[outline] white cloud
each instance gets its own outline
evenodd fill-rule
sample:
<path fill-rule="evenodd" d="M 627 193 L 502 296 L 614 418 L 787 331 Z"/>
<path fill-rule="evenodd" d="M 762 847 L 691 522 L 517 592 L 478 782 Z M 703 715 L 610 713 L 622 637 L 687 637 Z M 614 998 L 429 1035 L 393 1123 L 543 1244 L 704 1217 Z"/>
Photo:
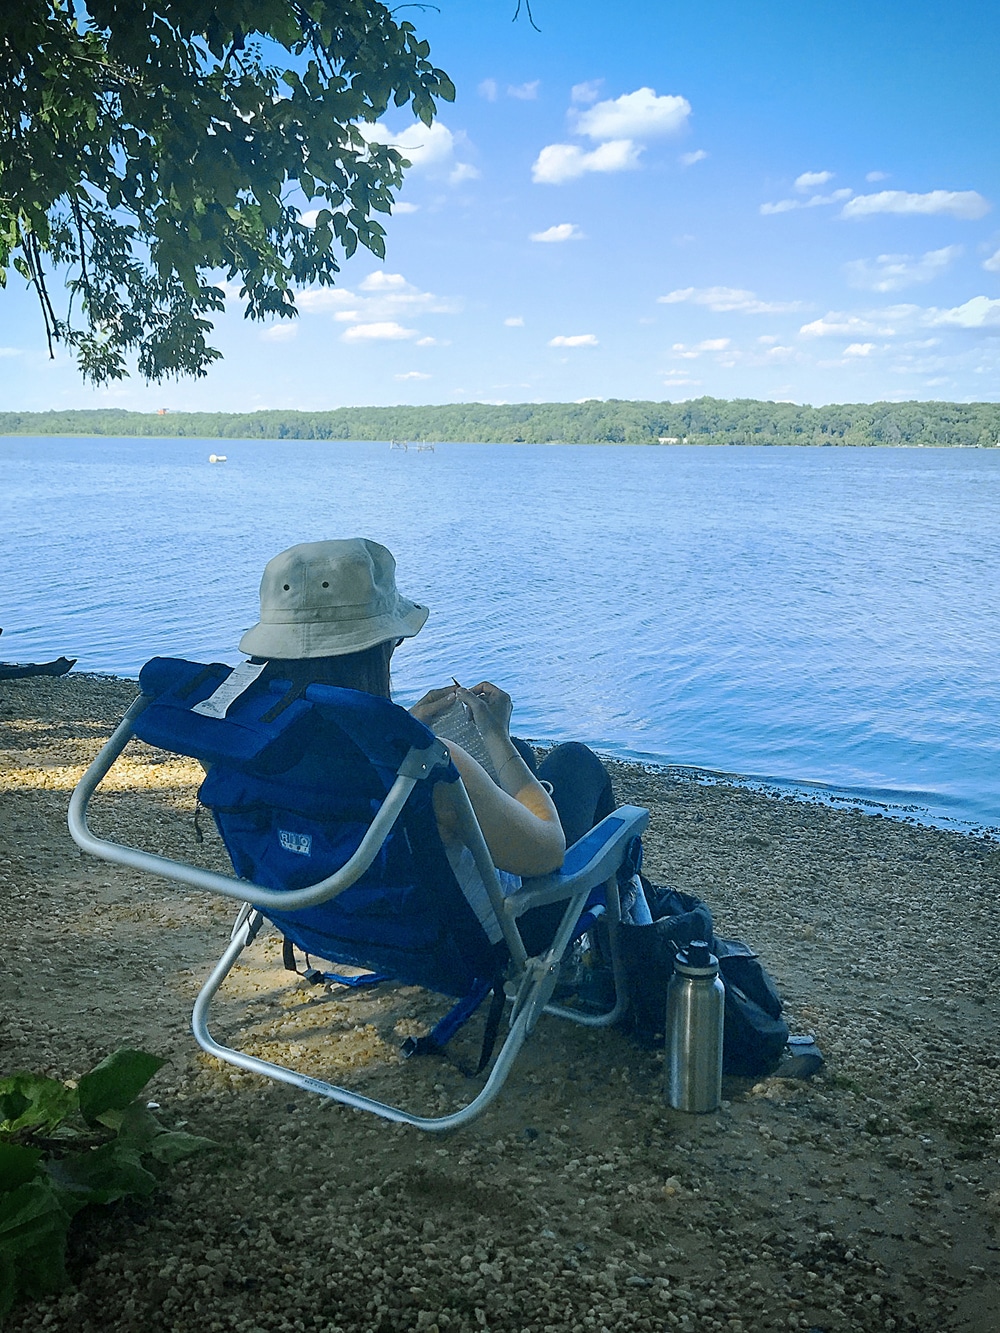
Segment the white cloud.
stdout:
<path fill-rule="evenodd" d="M 325 313 L 355 306 L 358 298 L 350 291 L 344 288 L 324 286 L 298 292 L 295 296 L 296 305 L 302 311 L 310 313 Z"/>
<path fill-rule="evenodd" d="M 588 152 L 579 145 L 566 143 L 551 144 L 542 148 L 532 166 L 532 177 L 536 183 L 561 184 L 590 172 L 614 172 L 637 168 L 646 141 L 663 135 L 676 133 L 685 127 L 691 112 L 690 103 L 683 97 L 670 95 L 658 96 L 652 88 L 644 87 L 616 98 L 599 102 L 582 111 L 571 106 L 569 116 L 573 132 L 596 141 L 597 147 Z M 572 96 L 575 103 L 584 103 L 596 96 L 597 84 L 575 85 Z M 692 162 L 699 160 L 699 155 L 690 155 Z"/>
<path fill-rule="evenodd" d="M 480 171 L 476 167 L 469 163 L 457 163 L 448 175 L 448 180 L 450 184 L 455 185 L 471 180 L 479 179 L 481 175 Z"/>
<path fill-rule="evenodd" d="M 508 85 L 506 90 L 507 96 L 519 100 L 536 100 L 540 84 L 540 80 L 536 80 L 519 85 Z"/>
<path fill-rule="evenodd" d="M 412 214 L 419 211 L 419 205 L 408 202 L 397 201 L 393 204 L 392 211 L 393 216 L 400 215 Z"/>
<path fill-rule="evenodd" d="M 435 120 L 429 127 L 418 121 L 401 131 L 395 132 L 381 122 L 359 124 L 358 128 L 366 141 L 387 144 L 399 150 L 410 162 L 413 171 L 424 172 L 433 177 L 445 177 L 456 183 L 479 173 L 470 164 L 456 162 L 456 153 L 463 144 L 465 136 L 453 134 L 440 120 Z"/>
<path fill-rule="evenodd" d="M 393 324 L 425 314 L 458 314 L 460 303 L 415 288 L 403 275 L 376 270 L 363 279 L 356 290 L 326 287 L 310 289 L 295 296 L 297 304 L 305 314 L 330 314 L 336 322 L 369 327 Z M 367 335 L 353 335 L 351 341 Z"/>
<path fill-rule="evenodd" d="M 498 85 L 496 80 L 492 78 L 488 78 L 479 83 L 477 90 L 480 96 L 491 102 L 496 102 L 498 95 Z"/>
<path fill-rule="evenodd" d="M 844 266 L 851 286 L 879 292 L 887 292 L 899 290 L 909 286 L 930 281 L 942 274 L 962 253 L 962 247 L 955 245 L 927 252 L 919 258 L 908 255 L 890 254 L 878 255 L 874 261 L 864 260 L 851 261 Z"/>
<path fill-rule="evenodd" d="M 584 234 L 577 224 L 571 223 L 561 223 L 552 226 L 545 230 L 531 234 L 530 239 L 535 242 L 553 243 L 584 239 Z"/>
<path fill-rule="evenodd" d="M 844 205 L 841 216 L 845 218 L 858 218 L 881 214 L 926 215 L 946 215 L 965 220 L 977 220 L 990 210 L 991 204 L 975 190 L 959 191 L 934 190 L 923 194 L 888 189 L 870 195 L 857 195 Z"/>
<path fill-rule="evenodd" d="M 401 274 L 386 273 L 382 270 L 376 270 L 364 278 L 359 285 L 359 290 L 368 292 L 405 291 L 411 291 L 415 290 Z"/>
<path fill-rule="evenodd" d="M 309 209 L 300 213 L 298 220 L 302 225 L 310 228 L 314 228 L 317 220 L 320 209 Z"/>
<path fill-rule="evenodd" d="M 549 340 L 548 346 L 561 347 L 598 346 L 598 338 L 592 334 L 580 334 L 578 335 L 559 335 Z"/>
<path fill-rule="evenodd" d="M 843 336 L 861 338 L 867 335 L 891 337 L 896 334 L 896 326 L 885 322 L 890 312 L 870 312 L 864 315 L 850 314 L 843 312 L 829 312 L 826 316 L 803 325 L 799 331 L 802 336 L 807 337 Z M 895 307 L 895 313 L 908 315 L 919 308 L 916 307 Z"/>
<path fill-rule="evenodd" d="M 888 178 L 889 173 L 877 170 L 873 170 L 866 174 L 865 179 L 867 182 L 874 183 Z"/>
<path fill-rule="evenodd" d="M 702 354 L 708 352 L 723 352 L 731 345 L 731 338 L 717 338 L 715 339 L 706 339 L 690 347 L 682 343 L 673 343 L 672 350 L 675 354 L 684 359 L 696 359 Z"/>
<path fill-rule="evenodd" d="M 713 311 L 722 313 L 733 312 L 751 314 L 771 314 L 793 312 L 802 308 L 802 302 L 768 302 L 760 300 L 753 291 L 717 286 L 708 288 L 690 288 L 679 289 L 659 298 L 657 302 L 666 304 L 689 303 L 706 307 Z"/>
<path fill-rule="evenodd" d="M 623 95 L 616 99 L 600 102 L 576 116 L 576 132 L 587 136 L 596 141 L 623 139 L 645 140 L 663 135 L 676 133 L 684 128 L 691 113 L 691 106 L 685 97 L 671 95 L 657 96 L 652 88 L 642 87 L 634 92 Z"/>
<path fill-rule="evenodd" d="M 448 345 L 446 340 L 439 340 L 429 335 L 418 339 L 415 345 L 419 347 L 427 347 L 443 345 Z"/>
<path fill-rule="evenodd" d="M 589 153 L 577 145 L 565 144 L 550 144 L 541 150 L 532 168 L 532 178 L 536 183 L 559 184 L 579 177 L 589 172 L 614 172 L 636 168 L 641 147 L 627 139 L 605 142 Z"/>
<path fill-rule="evenodd" d="M 778 343 L 780 340 L 778 336 L 772 335 L 759 335 L 756 341 L 764 345 L 772 345 Z"/>
<path fill-rule="evenodd" d="M 587 105 L 596 101 L 600 95 L 600 90 L 604 80 L 599 79 L 574 85 L 571 90 L 571 100 L 574 104 Z"/>
<path fill-rule="evenodd" d="M 268 342 L 287 342 L 296 339 L 298 331 L 296 322 L 290 321 L 284 321 L 279 324 L 275 324 L 261 331 L 260 338 Z"/>
<path fill-rule="evenodd" d="M 398 381 L 420 381 L 432 378 L 429 374 L 415 370 L 398 374 L 393 377 Z"/>
<path fill-rule="evenodd" d="M 773 215 L 797 209 L 803 207 L 804 203 L 796 199 L 786 199 L 773 202 L 766 202 L 760 205 L 759 212 L 763 215 Z"/>
<path fill-rule="evenodd" d="M 516 316 L 512 317 L 509 317 L 504 320 L 504 325 L 507 327 L 523 327 L 525 322 L 522 316 Z"/>
<path fill-rule="evenodd" d="M 346 329 L 342 335 L 342 340 L 346 342 L 394 341 L 411 339 L 416 336 L 416 330 L 403 328 L 397 321 L 383 321 L 371 323 L 358 324 Z"/>
<path fill-rule="evenodd" d="M 924 311 L 920 322 L 927 326 L 954 326 L 968 328 L 994 327 L 1000 324 L 1000 299 L 991 299 L 984 296 L 977 296 L 957 307 L 949 309 L 932 308 Z"/>
<path fill-rule="evenodd" d="M 833 178 L 834 173 L 830 171 L 824 171 L 814 172 L 808 171 L 799 175 L 794 182 L 795 188 L 801 192 L 806 193 L 820 188 Z"/>
<path fill-rule="evenodd" d="M 918 331 L 925 328 L 962 328 L 971 330 L 1000 327 L 1000 300 L 977 295 L 959 306 L 951 308 L 923 307 L 910 303 L 854 313 L 832 312 L 801 327 L 800 334 L 806 337 L 846 336 L 861 341 L 873 337 L 890 338 L 902 333 Z"/>
<path fill-rule="evenodd" d="M 241 282 L 224 280 L 218 283 L 214 284 L 218 290 L 222 292 L 224 299 L 228 301 L 235 301 L 241 299 L 242 286 Z M 298 293 L 295 298 L 298 302 Z"/>
<path fill-rule="evenodd" d="M 844 350 L 843 356 L 856 357 L 868 357 L 875 349 L 875 344 L 870 342 L 860 343 L 856 342 L 848 345 Z"/>
<path fill-rule="evenodd" d="M 1000 248 L 995 253 L 983 262 L 982 267 L 989 272 L 1000 272 Z"/>
<path fill-rule="evenodd" d="M 455 136 L 440 120 L 435 120 L 430 127 L 418 122 L 401 131 L 392 131 L 383 122 L 367 123 L 358 126 L 365 140 L 389 145 L 397 149 L 409 160 L 414 170 L 427 169 L 442 165 L 450 165 L 454 152 Z"/>
<path fill-rule="evenodd" d="M 22 349 L 7 347 L 0 347 L 0 358 L 11 358 L 23 355 Z"/>
<path fill-rule="evenodd" d="M 766 202 L 760 206 L 760 213 L 764 216 L 778 214 L 799 209 L 815 207 L 837 203 L 850 198 L 853 193 L 851 189 L 845 187 L 824 195 L 815 195 L 807 199 L 802 200 L 794 198 L 780 200 L 772 203 Z"/>
<path fill-rule="evenodd" d="M 706 159 L 709 155 L 707 151 L 701 149 L 682 154 L 679 159 L 682 165 L 688 167 Z"/>

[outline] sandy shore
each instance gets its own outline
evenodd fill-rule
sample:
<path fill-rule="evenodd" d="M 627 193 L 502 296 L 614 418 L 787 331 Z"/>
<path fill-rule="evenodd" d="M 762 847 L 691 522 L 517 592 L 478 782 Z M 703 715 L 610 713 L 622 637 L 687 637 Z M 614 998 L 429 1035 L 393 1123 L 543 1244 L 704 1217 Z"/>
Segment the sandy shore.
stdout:
<path fill-rule="evenodd" d="M 319 1330 L 446 1333 L 611 1333 L 903 1330 L 1000 1330 L 1000 928 L 997 913 L 1000 843 L 616 764 L 619 797 L 651 808 L 646 868 L 653 879 L 701 894 L 714 909 L 719 930 L 754 943 L 785 994 L 792 1031 L 815 1032 L 828 1064 L 813 1080 L 728 1081 L 720 1114 L 685 1118 L 663 1104 L 660 1061 L 616 1032 L 590 1033 L 544 1018 L 499 1103 L 472 1127 L 443 1139 L 419 1135 L 219 1067 L 198 1054 L 187 1028 L 191 1000 L 227 935 L 230 909 L 81 856 L 64 830 L 68 791 L 135 691 L 129 682 L 75 676 L 0 684 L 1 1072 L 26 1068 L 72 1078 L 119 1045 L 137 1045 L 170 1058 L 151 1088 L 166 1121 L 216 1138 L 219 1150 L 176 1167 L 152 1203 L 84 1214 L 76 1224 L 69 1263 L 76 1287 L 56 1299 L 15 1309 L 6 1330 L 189 1332 Z M 279 1051 L 302 1066 L 421 1107 L 450 1107 L 469 1083 L 450 1062 L 397 1062 L 398 1035 L 428 1018 L 428 1003 L 410 991 L 352 998 L 300 987 L 280 969 L 276 939 L 265 940 L 235 980 L 219 1022 L 260 1052 Z M 141 749 L 94 812 L 95 828 L 155 848 L 221 865 L 218 840 L 194 841 L 194 766 Z"/>

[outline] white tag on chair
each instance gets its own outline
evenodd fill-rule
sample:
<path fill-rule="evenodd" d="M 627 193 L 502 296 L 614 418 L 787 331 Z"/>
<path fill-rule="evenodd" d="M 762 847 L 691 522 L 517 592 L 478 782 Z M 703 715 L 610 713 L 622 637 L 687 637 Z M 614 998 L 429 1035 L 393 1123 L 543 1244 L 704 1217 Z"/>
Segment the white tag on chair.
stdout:
<path fill-rule="evenodd" d="M 242 695 L 258 678 L 268 663 L 254 664 L 247 661 L 238 665 L 210 696 L 191 708 L 192 712 L 216 719 L 223 719 L 234 701 Z"/>

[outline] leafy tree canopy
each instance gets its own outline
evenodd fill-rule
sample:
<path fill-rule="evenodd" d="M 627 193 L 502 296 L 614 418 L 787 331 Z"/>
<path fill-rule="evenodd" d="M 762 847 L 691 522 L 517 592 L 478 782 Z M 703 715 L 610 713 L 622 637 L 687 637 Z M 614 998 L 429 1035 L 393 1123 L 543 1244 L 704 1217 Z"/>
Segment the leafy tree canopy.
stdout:
<path fill-rule="evenodd" d="M 453 100 L 454 86 L 430 61 L 428 44 L 377 0 L 87 0 L 86 9 L 72 0 L 18 0 L 0 7 L 0 283 L 12 265 L 39 295 L 48 340 L 72 348 L 84 377 L 98 384 L 126 376 L 130 356 L 150 382 L 181 375 L 203 376 L 220 353 L 208 344 L 212 315 L 225 305 L 220 281 L 239 282 L 247 317 L 295 316 L 294 287 L 332 284 L 342 259 L 362 245 L 383 258 L 385 233 L 375 215 L 389 213 L 407 162 L 395 148 L 367 140 L 362 129 L 394 104 L 431 124 L 438 99 Z M 46 273 L 55 268 L 66 277 L 67 299 L 57 312 Z M 319 210 L 314 227 L 305 225 L 294 202 L 299 192 Z"/>

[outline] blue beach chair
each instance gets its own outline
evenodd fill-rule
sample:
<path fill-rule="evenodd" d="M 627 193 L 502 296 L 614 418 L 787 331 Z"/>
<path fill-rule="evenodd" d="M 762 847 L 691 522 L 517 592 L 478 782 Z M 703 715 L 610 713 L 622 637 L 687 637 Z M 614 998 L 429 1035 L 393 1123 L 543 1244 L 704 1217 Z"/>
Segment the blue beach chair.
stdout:
<path fill-rule="evenodd" d="M 648 811 L 627 805 L 616 810 L 570 849 L 560 872 L 529 881 L 506 898 L 466 792 L 443 742 L 401 707 L 364 693 L 314 684 L 298 695 L 279 683 L 252 687 L 228 700 L 231 668 L 155 657 L 140 672 L 140 695 L 78 784 L 69 808 L 69 828 L 79 847 L 99 857 L 240 901 L 231 941 L 197 997 L 191 1023 L 203 1050 L 235 1066 L 424 1130 L 450 1130 L 477 1117 L 498 1094 L 521 1047 L 544 1011 L 593 1027 L 614 1023 L 627 1002 L 615 941 L 620 912 L 616 874 L 648 820 Z M 308 955 L 365 969 L 457 999 L 444 1027 L 457 1025 L 489 993 L 510 1007 L 506 1036 L 483 1086 L 467 1105 L 450 1114 L 427 1118 L 222 1045 L 208 1031 L 209 1004 L 265 918 Z M 90 798 L 133 736 L 168 751 L 196 758 L 208 768 L 198 798 L 213 814 L 235 870 L 235 878 L 96 837 L 86 825 Z M 551 1002 L 562 961 L 578 936 L 602 912 L 606 921 L 616 987 L 613 1008 L 596 1014 Z M 437 831 L 431 796 L 437 785 L 453 805 L 464 845 L 470 850 L 487 891 L 488 903 L 472 905 L 456 880 Z M 526 911 L 561 903 L 561 920 L 547 949 L 529 957 L 519 923 Z"/>

